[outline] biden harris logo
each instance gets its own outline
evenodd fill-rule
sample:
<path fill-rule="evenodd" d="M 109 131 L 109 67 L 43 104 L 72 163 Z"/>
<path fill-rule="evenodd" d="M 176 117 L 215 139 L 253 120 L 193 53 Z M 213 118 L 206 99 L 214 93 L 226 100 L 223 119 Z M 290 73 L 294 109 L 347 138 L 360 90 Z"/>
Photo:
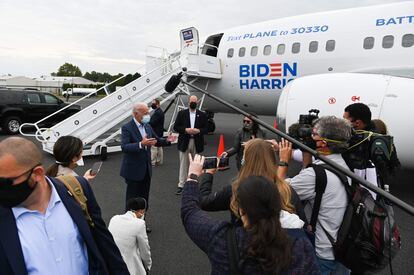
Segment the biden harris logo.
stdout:
<path fill-rule="evenodd" d="M 297 63 L 296 62 L 292 63 L 282 63 L 260 64 L 243 64 L 239 66 L 239 85 L 240 89 L 247 90 L 262 90 L 283 89 L 287 83 L 293 80 L 297 75 Z"/>

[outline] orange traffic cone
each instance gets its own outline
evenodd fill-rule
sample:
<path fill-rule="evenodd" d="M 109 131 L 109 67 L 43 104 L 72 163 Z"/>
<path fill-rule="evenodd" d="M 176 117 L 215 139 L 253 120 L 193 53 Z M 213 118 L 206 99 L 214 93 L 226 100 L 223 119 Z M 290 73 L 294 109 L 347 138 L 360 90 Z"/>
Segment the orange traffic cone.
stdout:
<path fill-rule="evenodd" d="M 220 136 L 220 137 L 218 149 L 217 156 L 220 157 L 222 153 L 223 153 L 225 149 L 224 148 L 224 137 L 222 133 Z"/>

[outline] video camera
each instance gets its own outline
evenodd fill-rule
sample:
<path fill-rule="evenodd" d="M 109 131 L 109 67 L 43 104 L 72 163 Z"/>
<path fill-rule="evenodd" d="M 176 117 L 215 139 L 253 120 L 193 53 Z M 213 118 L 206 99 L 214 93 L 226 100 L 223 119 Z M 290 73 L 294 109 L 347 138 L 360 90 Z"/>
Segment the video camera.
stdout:
<path fill-rule="evenodd" d="M 312 130 L 313 126 L 312 125 L 313 121 L 319 118 L 318 114 L 319 114 L 320 111 L 316 109 L 311 109 L 308 114 L 301 114 L 299 117 L 299 122 L 291 125 L 288 130 L 288 134 L 292 137 L 300 141 L 305 145 L 315 150 L 316 146 L 315 142 L 312 138 Z M 294 146 L 293 145 L 294 149 L 299 149 Z"/>

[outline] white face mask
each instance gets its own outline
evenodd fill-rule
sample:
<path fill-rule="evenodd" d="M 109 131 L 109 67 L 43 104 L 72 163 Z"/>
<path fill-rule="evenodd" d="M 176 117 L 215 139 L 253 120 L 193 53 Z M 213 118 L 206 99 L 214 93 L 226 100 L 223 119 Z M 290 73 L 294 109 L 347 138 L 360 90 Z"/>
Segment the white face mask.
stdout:
<path fill-rule="evenodd" d="M 82 156 L 76 163 L 78 166 L 84 166 L 84 161 Z"/>
<path fill-rule="evenodd" d="M 142 119 L 142 123 L 149 123 L 150 119 L 150 115 L 144 115 Z"/>

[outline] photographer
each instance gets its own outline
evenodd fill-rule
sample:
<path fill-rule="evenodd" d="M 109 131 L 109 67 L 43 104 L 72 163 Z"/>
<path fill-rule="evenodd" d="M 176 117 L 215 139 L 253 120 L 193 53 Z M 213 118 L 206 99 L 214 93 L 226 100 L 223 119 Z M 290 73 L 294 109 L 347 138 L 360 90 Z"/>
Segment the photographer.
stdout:
<path fill-rule="evenodd" d="M 275 185 L 265 177 L 255 176 L 245 177 L 234 189 L 236 215 L 241 216 L 241 224 L 234 226 L 228 222 L 213 219 L 200 209 L 199 198 L 198 178 L 202 171 L 204 157 L 195 154 L 194 161 L 190 154 L 189 176 L 185 184 L 182 196 L 181 216 L 183 224 L 188 235 L 201 250 L 207 254 L 211 264 L 211 274 L 320 274 L 313 247 L 302 229 L 291 229 L 283 230 L 280 221 L 279 214 L 282 209 L 282 199 Z"/>
<path fill-rule="evenodd" d="M 355 131 L 350 141 L 350 148 L 343 155 L 346 162 L 351 169 L 357 175 L 365 179 L 374 185 L 389 191 L 390 176 L 394 175 L 395 171 L 400 165 L 396 152 L 392 137 L 385 134 L 383 135 L 376 134 L 378 130 L 371 119 L 372 115 L 368 106 L 362 103 L 354 103 L 346 107 L 344 111 L 343 118 L 351 122 L 352 126 Z M 370 191 L 374 198 L 376 198 L 376 193 Z M 386 132 L 385 124 L 381 121 L 385 131 Z"/>
<path fill-rule="evenodd" d="M 336 269 L 337 263 L 335 260 L 331 243 L 327 235 L 327 233 L 335 239 L 347 205 L 347 195 L 344 186 L 338 177 L 326 169 L 327 179 L 326 189 L 323 195 L 317 220 L 315 231 L 315 240 L 316 252 L 319 262 L 322 274 L 329 274 Z M 351 126 L 346 120 L 337 118 L 332 116 L 328 116 L 320 118 L 314 122 L 314 126 L 312 130 L 311 137 L 316 146 L 317 151 L 333 161 L 347 169 L 348 168 L 341 154 L 348 147 L 348 142 L 351 136 Z M 297 193 L 302 201 L 308 201 L 305 211 L 308 215 L 307 206 L 314 207 L 316 175 L 312 167 L 306 168 L 311 162 L 311 155 L 304 151 L 303 158 L 304 169 L 296 176 L 289 180 L 290 184 Z M 281 161 L 288 162 L 291 158 L 291 146 L 290 142 L 282 140 L 279 146 L 279 155 Z M 278 171 L 278 175 L 283 179 L 287 177 L 287 166 L 279 166 Z M 323 164 L 321 160 L 316 160 L 311 164 Z"/>
<path fill-rule="evenodd" d="M 213 176 L 216 169 L 210 169 L 200 177 L 200 208 L 207 211 L 215 211 L 232 210 L 235 214 L 237 212 L 235 199 L 233 195 L 239 184 L 242 180 L 252 175 L 265 177 L 271 182 L 276 185 L 281 196 L 282 208 L 284 211 L 282 216 L 282 227 L 287 228 L 295 227 L 300 229 L 306 221 L 302 205 L 296 192 L 284 181 L 277 177 L 276 164 L 276 158 L 271 144 L 265 140 L 257 138 L 249 141 L 245 144 L 244 154 L 242 160 L 242 167 L 233 183 L 224 187 L 219 191 L 212 193 Z M 236 218 L 232 216 L 233 220 Z M 298 218 L 295 214 L 299 216 Z"/>

